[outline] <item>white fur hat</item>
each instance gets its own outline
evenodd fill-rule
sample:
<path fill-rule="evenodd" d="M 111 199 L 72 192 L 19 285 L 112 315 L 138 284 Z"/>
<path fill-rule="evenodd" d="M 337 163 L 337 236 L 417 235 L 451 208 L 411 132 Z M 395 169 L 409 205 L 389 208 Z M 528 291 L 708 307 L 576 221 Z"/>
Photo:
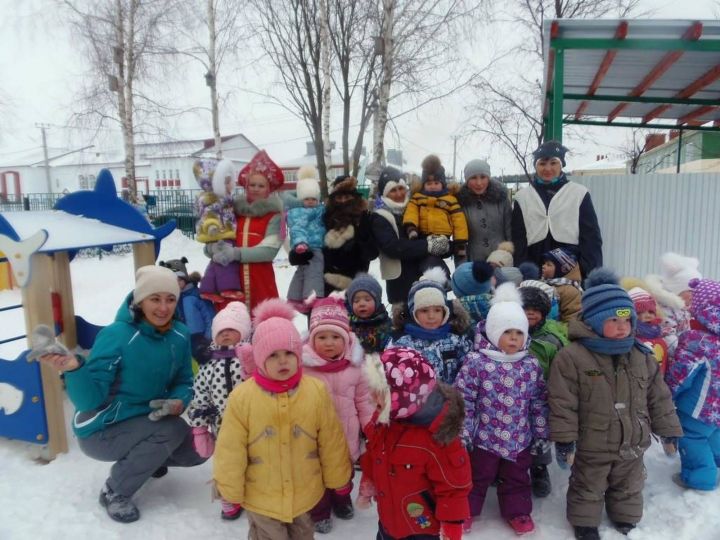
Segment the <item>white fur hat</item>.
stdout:
<path fill-rule="evenodd" d="M 522 307 L 522 302 L 520 294 L 513 283 L 507 282 L 498 287 L 492 300 L 492 305 L 488 313 L 485 326 L 485 333 L 490 342 L 497 347 L 500 338 L 505 331 L 511 329 L 516 329 L 522 331 L 527 341 L 528 331 L 528 319 Z"/>
<path fill-rule="evenodd" d="M 660 259 L 662 284 L 667 290 L 675 294 L 679 294 L 690 289 L 689 285 L 689 281 L 695 278 L 702 279 L 702 274 L 698 271 L 699 263 L 698 258 L 688 257 L 673 252 L 669 252 L 662 255 Z"/>
<path fill-rule="evenodd" d="M 320 199 L 320 189 L 318 179 L 318 173 L 316 168 L 311 165 L 304 165 L 298 169 L 297 174 L 298 181 L 297 183 L 296 190 L 297 198 L 302 201 L 304 199 L 309 198 Z"/>

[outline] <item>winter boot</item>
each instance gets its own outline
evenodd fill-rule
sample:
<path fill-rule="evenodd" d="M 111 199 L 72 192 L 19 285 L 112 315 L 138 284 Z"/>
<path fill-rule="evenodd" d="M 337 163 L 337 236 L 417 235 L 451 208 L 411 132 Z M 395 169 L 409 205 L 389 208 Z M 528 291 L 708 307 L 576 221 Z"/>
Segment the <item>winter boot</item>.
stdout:
<path fill-rule="evenodd" d="M 221 503 L 221 518 L 224 520 L 234 520 L 240 517 L 243 511 L 243 509 L 241 505 L 222 500 Z"/>
<path fill-rule="evenodd" d="M 354 518 L 354 509 L 351 501 L 346 504 L 342 503 L 333 506 L 333 513 L 339 518 L 344 520 L 348 520 Z"/>
<path fill-rule="evenodd" d="M 139 511 L 130 498 L 114 492 L 105 484 L 101 491 L 99 499 L 100 504 L 105 507 L 108 514 L 113 520 L 123 523 L 130 523 L 138 520 L 140 516 Z"/>
<path fill-rule="evenodd" d="M 155 470 L 155 471 L 152 475 L 153 478 L 161 478 L 165 476 L 168 472 L 168 467 L 164 465 Z"/>
<path fill-rule="evenodd" d="M 316 532 L 322 534 L 326 534 L 332 531 L 333 525 L 331 517 L 326 519 L 322 519 L 314 523 L 314 527 Z"/>
<path fill-rule="evenodd" d="M 543 498 L 548 496 L 551 492 L 551 483 L 548 471 L 546 465 L 539 465 L 530 468 L 533 495 L 538 498 Z"/>
<path fill-rule="evenodd" d="M 599 532 L 597 527 L 574 526 L 574 531 L 576 540 L 600 540 Z"/>
<path fill-rule="evenodd" d="M 624 535 L 627 535 L 630 531 L 634 529 L 636 525 L 634 524 L 623 522 L 613 522 L 613 524 L 616 529 L 617 530 Z"/>
<path fill-rule="evenodd" d="M 523 535 L 527 534 L 532 533 L 535 529 L 534 523 L 530 515 L 520 515 L 508 520 L 509 525 L 510 525 L 517 535 Z"/>
<path fill-rule="evenodd" d="M 462 525 L 462 529 L 465 534 L 472 532 L 473 518 L 472 516 L 470 517 L 465 519 Z"/>

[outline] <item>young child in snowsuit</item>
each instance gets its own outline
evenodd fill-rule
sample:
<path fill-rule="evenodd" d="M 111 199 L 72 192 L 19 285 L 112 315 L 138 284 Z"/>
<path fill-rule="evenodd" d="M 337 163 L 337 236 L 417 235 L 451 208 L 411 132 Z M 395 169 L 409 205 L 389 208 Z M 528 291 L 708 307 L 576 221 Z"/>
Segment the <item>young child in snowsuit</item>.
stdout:
<path fill-rule="evenodd" d="M 642 456 L 651 443 L 651 432 L 667 439 L 682 436 L 682 431 L 669 391 L 660 373 L 658 364 L 651 351 L 635 341 L 633 334 L 636 322 L 636 313 L 629 295 L 618 284 L 617 276 L 605 268 L 597 268 L 588 277 L 582 299 L 582 318 L 571 320 L 569 327 L 570 343 L 557 354 L 552 364 L 549 385 L 550 421 L 551 439 L 556 442 L 556 458 L 561 467 L 573 466 L 567 496 L 567 516 L 578 540 L 599 540 L 598 527 L 601 521 L 603 505 L 616 528 L 626 535 L 642 518 L 643 502 L 642 494 L 645 472 Z M 665 452 L 672 452 L 671 445 L 666 444 Z"/>
<path fill-rule="evenodd" d="M 542 277 L 545 282 L 554 287 L 559 300 L 560 320 L 565 324 L 578 315 L 581 309 L 581 297 L 582 293 L 581 280 L 581 272 L 577 257 L 570 249 L 562 248 L 557 248 L 543 254 Z"/>
<path fill-rule="evenodd" d="M 209 458 L 213 453 L 215 444 L 229 396 L 234 388 L 249 377 L 252 368 L 247 366 L 242 357 L 242 352 L 236 349 L 240 342 L 249 338 L 251 328 L 250 317 L 245 304 L 238 302 L 231 302 L 214 317 L 212 325 L 212 335 L 213 339 L 210 349 L 211 359 L 201 367 L 194 381 L 194 398 L 186 411 L 192 427 L 195 448 L 200 457 Z M 241 505 L 223 501 L 221 515 L 222 519 L 235 519 L 240 516 L 242 509 Z"/>
<path fill-rule="evenodd" d="M 467 313 L 457 301 L 450 302 L 446 299 L 444 272 L 436 267 L 426 271 L 411 288 L 408 297 L 407 308 L 394 310 L 394 326 L 398 329 L 402 328 L 403 333 L 398 339 L 391 342 L 393 346 L 411 348 L 421 352 L 432 366 L 439 380 L 448 384 L 452 384 L 463 362 L 465 355 L 472 349 L 472 342 L 465 336 L 470 322 Z"/>
<path fill-rule="evenodd" d="M 661 324 L 662 320 L 655 299 L 644 289 L 638 286 L 629 288 L 628 293 L 635 307 L 637 315 L 637 326 L 635 335 L 637 340 L 653 351 L 655 357 L 659 364 L 662 376 L 666 373 L 668 356 L 667 344 L 663 336 L 663 330 Z M 620 282 L 625 286 L 626 280 Z"/>
<path fill-rule="evenodd" d="M 383 351 L 391 338 L 392 324 L 386 308 L 381 302 L 382 294 L 382 288 L 376 279 L 368 274 L 362 273 L 355 277 L 346 291 L 346 306 L 349 313 L 351 330 L 355 334 L 366 353 L 379 352 Z"/>
<path fill-rule="evenodd" d="M 317 172 L 314 166 L 303 166 L 298 171 L 297 198 L 303 206 L 290 209 L 287 213 L 287 223 L 291 250 L 289 254 L 290 264 L 297 266 L 289 286 L 287 294 L 288 301 L 298 312 L 305 313 L 309 312 L 309 307 L 305 302 L 314 292 L 316 297 L 323 297 L 325 293 L 323 247 L 325 232 L 324 218 L 325 208 L 320 202 L 320 189 L 317 179 Z"/>
<path fill-rule="evenodd" d="M 372 421 L 366 428 L 368 439 L 367 448 L 361 459 L 363 473 L 357 504 L 358 508 L 368 508 L 374 496 L 378 505 L 379 523 L 378 540 L 421 539 L 461 540 L 462 522 L 469 516 L 467 496 L 472 483 L 468 455 L 459 437 L 462 426 L 463 402 L 455 389 L 438 381 L 431 365 L 418 351 L 405 348 L 390 348 L 380 355 L 372 355 L 365 366 L 373 398 L 377 408 Z"/>
<path fill-rule="evenodd" d="M 674 479 L 681 485 L 693 489 L 707 491 L 716 489 L 720 447 L 720 363 L 720 283 L 709 279 L 689 281 L 692 297 L 690 312 L 692 316 L 691 329 L 682 333 L 679 338 L 674 360 L 667 371 L 666 380 L 672 392 L 684 434 L 679 443 L 681 471 Z"/>
<path fill-rule="evenodd" d="M 325 489 L 347 489 L 351 475 L 351 463 L 343 431 L 324 383 L 316 378 L 302 376 L 302 340 L 292 321 L 294 312 L 288 304 L 278 299 L 268 299 L 256 307 L 253 314 L 252 358 L 256 367 L 252 377 L 235 388 L 230 396 L 215 449 L 213 475 L 216 487 L 223 499 L 243 506 L 250 522 L 249 538 L 307 540 L 314 538 L 314 528 L 309 512 L 323 496 Z"/>
<path fill-rule="evenodd" d="M 473 486 L 469 497 L 471 516 L 479 516 L 483 507 L 487 490 L 495 480 L 499 481 L 497 490 L 501 514 L 517 534 L 533 532 L 531 488 L 529 473 L 533 454 L 544 452 L 548 445 L 548 412 L 546 388 L 539 363 L 528 351 L 528 322 L 520 302 L 520 295 L 512 284 L 504 284 L 497 289 L 487 319 L 478 325 L 475 350 L 468 354 L 455 382 L 464 399 L 466 413 L 463 430 L 463 441 L 471 450 Z M 472 521 L 471 517 L 465 524 L 465 531 L 471 530 Z"/>
<path fill-rule="evenodd" d="M 489 263 L 481 261 L 463 263 L 455 269 L 451 281 L 452 289 L 456 298 L 467 312 L 471 321 L 471 325 L 469 329 L 469 338 L 474 339 L 475 328 L 478 322 L 485 319 L 490 308 L 493 271 L 492 267 Z"/>
<path fill-rule="evenodd" d="M 337 414 L 343 427 L 352 462 L 356 461 L 360 454 L 360 435 L 362 427 L 369 422 L 374 409 L 371 403 L 366 378 L 362 369 L 365 355 L 355 336 L 350 330 L 349 319 L 341 293 L 332 293 L 329 297 L 316 300 L 311 311 L 308 337 L 303 348 L 303 364 L 306 374 L 324 381 L 334 403 Z M 326 489 L 324 496 L 311 512 L 316 532 L 329 533 L 332 528 L 331 512 L 341 519 L 352 519 L 354 512 L 350 492 L 352 488 L 351 484 L 342 490 Z"/>
<path fill-rule="evenodd" d="M 464 213 L 455 194 L 449 192 L 444 168 L 436 155 L 429 155 L 422 161 L 422 186 L 420 190 L 412 195 L 406 208 L 403 218 L 403 225 L 409 239 L 434 235 L 442 235 L 453 239 L 453 254 L 460 260 L 465 261 L 468 236 L 468 227 Z M 430 256 L 425 267 L 442 265 L 442 258 Z"/>
<path fill-rule="evenodd" d="M 563 324 L 548 318 L 551 306 L 548 296 L 542 289 L 532 286 L 523 286 L 519 290 L 525 314 L 528 320 L 529 344 L 529 351 L 538 361 L 542 369 L 544 381 L 548 380 L 551 364 L 558 351 L 564 346 L 568 344 L 567 329 Z M 530 471 L 533 495 L 539 498 L 546 497 L 551 493 L 552 487 L 547 467 L 552 461 L 552 453 L 549 444 L 544 452 L 533 455 Z"/>

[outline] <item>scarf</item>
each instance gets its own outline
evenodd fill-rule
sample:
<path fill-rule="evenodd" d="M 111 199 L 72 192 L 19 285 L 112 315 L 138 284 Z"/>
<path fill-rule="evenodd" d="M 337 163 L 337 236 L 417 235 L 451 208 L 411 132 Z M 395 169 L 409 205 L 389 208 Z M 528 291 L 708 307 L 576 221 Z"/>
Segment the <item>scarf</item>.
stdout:
<path fill-rule="evenodd" d="M 355 314 L 350 314 L 350 327 L 360 342 L 363 348 L 367 352 L 382 352 L 391 336 L 391 322 L 387 312 L 385 306 L 381 306 L 371 317 L 364 319 L 358 318 Z"/>
<path fill-rule="evenodd" d="M 610 356 L 629 353 L 635 343 L 635 338 L 632 334 L 624 339 L 609 339 L 600 337 L 588 338 L 583 338 L 579 339 L 579 342 L 588 349 L 593 352 Z"/>
<path fill-rule="evenodd" d="M 450 333 L 450 326 L 448 322 L 436 329 L 426 329 L 414 323 L 405 323 L 404 328 L 405 332 L 413 338 L 434 341 L 445 338 Z"/>
<path fill-rule="evenodd" d="M 641 338 L 651 339 L 658 338 L 662 336 L 662 330 L 659 324 L 648 323 L 644 322 L 637 321 L 636 326 L 636 335 Z"/>
<path fill-rule="evenodd" d="M 375 208 L 383 208 L 385 209 L 394 215 L 403 215 L 406 208 L 409 200 L 407 196 L 403 203 L 398 203 L 392 200 L 387 197 L 382 196 L 377 198 Z"/>
<path fill-rule="evenodd" d="M 351 364 L 349 360 L 345 358 L 333 361 L 331 360 L 326 362 L 325 364 L 314 366 L 311 368 L 317 371 L 327 373 L 332 373 L 339 372 L 347 368 Z"/>
<path fill-rule="evenodd" d="M 235 349 L 234 346 L 219 346 L 211 345 L 211 358 L 216 359 L 231 358 L 236 357 Z"/>
<path fill-rule="evenodd" d="M 433 192 L 427 192 L 423 187 L 420 191 L 420 193 L 429 197 L 436 197 L 438 198 L 448 194 L 448 192 L 449 192 L 447 187 L 443 188 L 441 191 Z"/>
<path fill-rule="evenodd" d="M 258 385 L 265 390 L 272 393 L 281 393 L 289 391 L 297 387 L 302 377 L 302 365 L 298 361 L 298 369 L 295 375 L 294 375 L 285 381 L 280 381 L 268 378 L 257 369 L 252 375 Z"/>

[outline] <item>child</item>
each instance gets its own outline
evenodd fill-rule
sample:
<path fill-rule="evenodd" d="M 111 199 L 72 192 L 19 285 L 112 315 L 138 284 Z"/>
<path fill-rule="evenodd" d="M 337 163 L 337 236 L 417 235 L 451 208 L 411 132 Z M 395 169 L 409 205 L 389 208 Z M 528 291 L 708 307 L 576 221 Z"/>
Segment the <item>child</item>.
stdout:
<path fill-rule="evenodd" d="M 414 239 L 421 235 L 425 237 L 432 235 L 442 235 L 453 239 L 453 249 L 455 257 L 459 260 L 464 260 L 466 256 L 466 248 L 468 237 L 468 227 L 464 213 L 455 195 L 449 192 L 445 172 L 438 157 L 434 155 L 429 155 L 422 161 L 422 187 L 420 191 L 413 194 L 409 201 L 403 217 L 403 225 L 409 238 Z"/>
<path fill-rule="evenodd" d="M 254 376 L 235 388 L 231 394 L 223 419 L 223 425 L 216 444 L 213 475 L 216 487 L 223 499 L 244 506 L 250 523 L 249 538 L 279 538 L 308 540 L 314 538 L 314 528 L 309 512 L 322 497 L 325 489 L 347 489 L 351 474 L 350 458 L 341 426 L 324 383 L 312 377 L 303 377 L 301 361 L 302 341 L 292 321 L 294 312 L 289 305 L 279 299 L 267 299 L 254 310 L 254 330 L 252 338 L 252 356 L 255 366 Z"/>
<path fill-rule="evenodd" d="M 636 313 L 630 297 L 617 283 L 617 277 L 604 267 L 592 271 L 586 282 L 586 289 L 582 296 L 582 318 L 571 320 L 569 327 L 570 343 L 557 354 L 552 364 L 549 382 L 550 423 L 551 439 L 556 442 L 556 458 L 561 467 L 573 466 L 567 496 L 567 519 L 574 526 L 575 538 L 579 540 L 599 540 L 598 526 L 601 522 L 603 503 L 616 528 L 626 535 L 642 518 L 642 494 L 645 472 L 643 454 L 650 444 L 651 431 L 664 438 L 680 437 L 682 432 L 669 391 L 659 371 L 658 363 L 648 349 L 636 343 L 633 334 L 636 322 Z"/>
<path fill-rule="evenodd" d="M 661 373 L 664 377 L 667 367 L 667 345 L 665 340 L 662 335 L 661 319 L 658 315 L 658 310 L 656 301 L 646 290 L 638 286 L 629 289 L 628 293 L 634 305 L 637 315 L 636 339 L 653 351 L 653 353 L 660 366 Z"/>
<path fill-rule="evenodd" d="M 471 321 L 471 325 L 469 329 L 470 339 L 474 339 L 474 330 L 478 322 L 485 319 L 490 308 L 490 303 L 492 296 L 491 290 L 492 286 L 493 268 L 489 263 L 481 261 L 463 263 L 456 268 L 451 280 L 452 288 L 456 298 L 467 312 Z"/>
<path fill-rule="evenodd" d="M 229 395 L 234 388 L 249 377 L 248 371 L 235 347 L 243 340 L 249 338 L 251 324 L 246 305 L 239 302 L 231 302 L 214 317 L 212 324 L 212 343 L 210 347 L 211 359 L 201 367 L 194 381 L 194 398 L 186 411 L 192 427 L 195 448 L 200 457 L 209 458 L 213 453 L 215 442 L 218 435 Z M 222 501 L 221 519 L 237 519 L 242 511 L 241 505 Z"/>
<path fill-rule="evenodd" d="M 319 203 L 320 191 L 315 166 L 303 166 L 298 170 L 297 199 L 303 203 L 301 207 L 290 209 L 287 214 L 287 221 L 291 250 L 289 256 L 290 264 L 297 266 L 289 286 L 287 294 L 288 301 L 298 312 L 305 313 L 309 312 L 309 306 L 303 302 L 314 293 L 318 298 L 324 296 L 325 289 L 323 273 L 324 261 L 322 250 L 325 233 L 324 217 L 325 207 Z"/>
<path fill-rule="evenodd" d="M 667 372 L 666 380 L 672 392 L 684 434 L 679 443 L 681 462 L 681 472 L 673 478 L 679 484 L 688 488 L 706 491 L 717 489 L 718 457 L 720 453 L 720 357 L 720 283 L 709 279 L 690 280 L 689 286 L 692 293 L 690 312 L 693 318 L 692 328 L 680 335 L 674 359 Z"/>
<path fill-rule="evenodd" d="M 543 377 L 546 382 L 549 376 L 551 363 L 559 350 L 568 343 L 566 327 L 561 323 L 548 318 L 550 312 L 551 304 L 548 296 L 541 288 L 534 286 L 522 286 L 519 290 L 524 311 L 528 321 L 528 329 L 530 340 L 529 351 L 538 361 L 543 371 Z M 533 496 L 540 498 L 547 497 L 551 492 L 552 487 L 547 467 L 552 461 L 552 453 L 549 445 L 545 452 L 533 455 L 532 464 L 530 471 Z"/>
<path fill-rule="evenodd" d="M 352 281 L 346 292 L 346 306 L 350 316 L 350 328 L 357 337 L 365 353 L 383 352 L 391 337 L 391 321 L 386 309 L 381 301 L 382 293 L 382 288 L 376 279 L 368 274 L 360 273 Z"/>
<path fill-rule="evenodd" d="M 469 326 L 469 317 L 458 301 L 448 304 L 445 292 L 445 279 L 442 269 L 436 267 L 427 270 L 411 288 L 408 297 L 407 310 L 399 309 L 394 310 L 394 326 L 404 332 L 397 340 L 392 342 L 392 346 L 406 347 L 421 351 L 433 368 L 439 380 L 448 384 L 453 382 L 466 354 L 471 350 L 472 343 L 465 335 Z"/>
<path fill-rule="evenodd" d="M 368 437 L 367 449 L 361 459 L 363 474 L 357 508 L 368 508 L 373 495 L 377 500 L 379 519 L 378 540 L 409 539 L 435 539 L 460 540 L 462 535 L 461 522 L 469 516 L 467 497 L 471 484 L 469 458 L 458 436 L 462 427 L 463 407 L 462 400 L 455 389 L 438 381 L 431 365 L 418 351 L 405 348 L 390 348 L 380 355 L 372 355 L 366 365 L 366 371 L 377 410 L 366 430 Z"/>
<path fill-rule="evenodd" d="M 513 259 L 514 247 L 513 243 L 509 241 L 506 241 L 499 243 L 496 249 L 490 253 L 486 260 L 493 268 L 510 267 L 514 265 Z"/>
<path fill-rule="evenodd" d="M 559 300 L 560 320 L 565 324 L 578 315 L 581 309 L 581 302 L 582 288 L 580 284 L 582 278 L 580 267 L 574 252 L 566 248 L 557 248 L 543 254 L 542 275 L 543 280 L 554 287 Z"/>
<path fill-rule="evenodd" d="M 340 293 L 333 293 L 330 297 L 314 301 L 310 317 L 309 335 L 303 349 L 303 364 L 307 374 L 324 381 L 335 405 L 335 409 L 343 427 L 352 462 L 356 461 L 360 454 L 360 429 L 369 422 L 373 412 L 366 380 L 362 370 L 364 359 L 364 351 L 350 330 L 349 319 Z M 311 512 L 316 532 L 327 533 L 332 529 L 331 510 L 340 519 L 352 519 L 354 512 L 349 489 L 343 491 L 326 489 L 324 496 Z"/>
<path fill-rule="evenodd" d="M 546 389 L 540 364 L 527 350 L 528 322 L 520 302 L 520 296 L 512 284 L 504 284 L 497 289 L 487 320 L 479 324 L 476 337 L 475 351 L 468 354 L 455 383 L 464 398 L 466 414 L 463 429 L 463 441 L 471 450 L 473 486 L 469 497 L 471 516 L 479 516 L 484 504 L 487 489 L 495 480 L 499 481 L 497 490 L 501 515 L 518 535 L 533 532 L 531 489 L 529 473 L 533 454 L 543 452 L 548 445 L 547 417 L 548 413 Z M 465 524 L 465 531 L 470 532 L 472 521 L 471 517 Z"/>

